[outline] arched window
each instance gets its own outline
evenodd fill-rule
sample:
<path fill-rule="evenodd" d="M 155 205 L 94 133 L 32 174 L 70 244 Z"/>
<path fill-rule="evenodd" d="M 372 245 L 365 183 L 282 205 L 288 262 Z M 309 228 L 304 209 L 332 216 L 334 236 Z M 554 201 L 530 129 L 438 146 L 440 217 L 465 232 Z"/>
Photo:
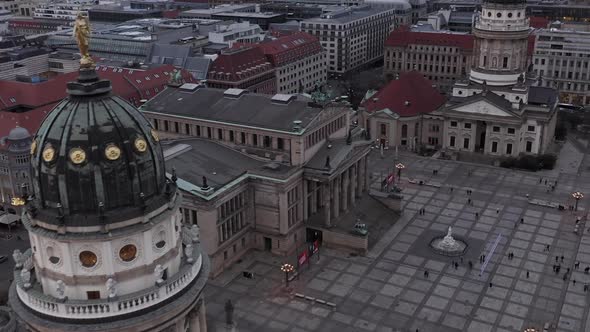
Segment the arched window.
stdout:
<path fill-rule="evenodd" d="M 408 127 L 405 123 L 404 125 L 402 125 L 401 133 L 401 137 L 404 138 L 406 138 L 408 134 L 407 135 Z"/>

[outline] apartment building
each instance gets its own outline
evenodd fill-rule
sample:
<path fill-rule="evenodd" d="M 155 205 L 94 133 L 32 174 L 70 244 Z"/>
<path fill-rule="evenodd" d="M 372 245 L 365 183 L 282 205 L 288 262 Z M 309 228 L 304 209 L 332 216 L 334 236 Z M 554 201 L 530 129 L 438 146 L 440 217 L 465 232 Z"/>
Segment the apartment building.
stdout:
<path fill-rule="evenodd" d="M 342 75 L 372 63 L 382 58 L 384 50 L 384 43 L 388 36 L 395 26 L 395 8 L 373 8 L 367 5 L 351 7 L 323 14 L 318 18 L 306 20 L 300 23 L 300 30 L 308 33 L 318 38 L 327 53 L 327 64 L 328 72 L 332 75 Z"/>
<path fill-rule="evenodd" d="M 275 68 L 277 93 L 292 94 L 313 90 L 315 86 L 324 84 L 327 80 L 326 53 L 317 38 L 304 32 L 298 32 L 293 34 L 276 39 L 272 41 L 259 44 L 260 48 Z"/>
<path fill-rule="evenodd" d="M 558 29 L 552 28 L 537 31 L 532 61 L 534 73 L 538 75 L 540 85 L 559 89 L 559 98 L 561 102 L 579 105 L 590 105 L 590 32 L 577 31 L 568 29 Z"/>
<path fill-rule="evenodd" d="M 421 73 L 443 92 L 449 93 L 455 81 L 465 78 L 470 71 L 472 60 L 474 40 L 473 35 L 447 32 L 421 32 L 413 31 L 407 27 L 400 27 L 391 33 L 385 43 L 384 68 L 384 74 L 389 74 L 396 77 L 402 73 L 416 70 Z"/>
<path fill-rule="evenodd" d="M 275 70 L 273 66 L 267 59 L 261 49 L 255 46 L 241 46 L 223 50 L 219 56 L 210 64 L 207 79 L 208 86 L 215 88 L 227 89 L 231 88 L 246 89 L 252 92 L 270 94 L 274 94 L 277 90 Z"/>

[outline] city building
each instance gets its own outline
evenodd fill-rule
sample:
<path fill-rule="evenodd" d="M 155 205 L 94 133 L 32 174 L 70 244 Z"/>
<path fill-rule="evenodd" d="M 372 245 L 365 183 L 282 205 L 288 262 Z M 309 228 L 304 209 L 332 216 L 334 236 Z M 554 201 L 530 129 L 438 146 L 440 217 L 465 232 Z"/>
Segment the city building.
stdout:
<path fill-rule="evenodd" d="M 209 71 L 207 77 L 207 85 L 213 88 L 228 89 L 232 88 L 241 89 L 246 89 L 251 92 L 270 94 L 275 94 L 277 90 L 277 81 L 275 69 L 266 57 L 260 48 L 255 46 L 242 46 L 227 49 L 222 51 L 220 55 L 209 65 Z"/>
<path fill-rule="evenodd" d="M 21 197 L 31 189 L 30 170 L 30 145 L 32 140 L 32 136 L 27 129 L 19 126 L 8 129 L 11 122 L 7 121 L 0 126 L 2 131 L 10 129 L 6 137 L 0 137 L 0 207 L 2 211 L 17 215 L 22 212 L 18 204 L 13 204 L 13 198 Z M 0 118 L 1 120 L 5 115 L 3 114 Z"/>
<path fill-rule="evenodd" d="M 402 73 L 416 70 L 421 73 L 445 93 L 449 93 L 455 81 L 465 78 L 470 71 L 472 61 L 474 42 L 474 35 L 446 32 L 416 32 L 407 27 L 400 27 L 391 33 L 385 43 L 384 66 L 384 74 L 396 77 Z"/>
<path fill-rule="evenodd" d="M 561 102 L 578 105 L 590 105 L 590 32 L 565 29 L 552 28 L 537 30 L 533 58 L 534 73 L 539 76 L 539 85 L 558 89 L 560 93 L 559 98 Z"/>
<path fill-rule="evenodd" d="M 234 4 L 225 4 L 214 6 L 207 8 L 192 9 L 180 12 L 178 16 L 179 19 L 212 19 L 214 15 L 224 13 L 252 13 L 256 12 L 257 5 L 250 3 L 246 3 L 242 4 L 236 3 Z"/>
<path fill-rule="evenodd" d="M 186 220 L 197 221 L 201 230 L 204 248 L 211 258 L 212 275 L 216 276 L 240 258 L 249 249 L 265 250 L 282 256 L 295 254 L 295 249 L 321 236 L 323 246 L 341 247 L 367 239 L 350 234 L 350 229 L 338 230 L 338 217 L 353 206 L 355 202 L 368 188 L 367 159 L 371 142 L 349 134 L 351 109 L 347 103 L 337 102 L 319 104 L 301 95 L 278 94 L 274 96 L 257 94 L 238 89 L 219 90 L 193 84 L 186 84 L 178 88 L 170 88 L 144 105 L 141 110 L 164 138 L 177 139 L 165 153 L 169 167 L 173 167 L 185 199 L 183 205 Z"/>
<path fill-rule="evenodd" d="M 251 24 L 248 22 L 234 23 L 230 21 L 232 23 L 222 24 L 216 24 L 214 30 L 208 32 L 209 42 L 216 44 L 223 44 L 231 47 L 235 43 L 257 43 L 261 41 L 265 38 L 265 34 L 259 25 L 255 24 Z"/>
<path fill-rule="evenodd" d="M 529 47 L 529 20 L 526 16 L 526 2 L 522 0 L 485 0 L 482 6 L 482 11 L 478 13 L 474 27 L 474 48 L 473 61 L 468 81 L 457 82 L 453 88 L 452 97 L 442 111 L 444 140 L 443 146 L 447 151 L 458 152 L 464 151 L 481 153 L 493 156 L 516 156 L 520 154 L 544 154 L 554 138 L 556 119 L 557 92 L 554 88 L 534 86 L 528 78 L 533 73 L 527 71 L 527 55 Z"/>
<path fill-rule="evenodd" d="M 9 293 L 9 303 L 23 330 L 44 332 L 89 330 L 112 331 L 176 331 L 207 332 L 203 292 L 209 273 L 209 260 L 201 250 L 198 226 L 185 223 L 180 208 L 182 197 L 176 186 L 176 178 L 167 176 L 164 157 L 157 134 L 133 105 L 110 93 L 110 80 L 101 79 L 93 69 L 81 69 L 79 79 L 66 85 L 68 94 L 42 123 L 29 148 L 32 168 L 32 192 L 19 198 L 25 203 L 22 222 L 28 233 L 32 247 L 24 252 L 15 251 L 13 257 L 15 261 L 14 278 Z"/>
<path fill-rule="evenodd" d="M 37 5 L 33 14 L 33 18 L 37 19 L 52 20 L 57 20 L 63 22 L 68 22 L 73 23 L 79 13 L 87 17 L 88 15 L 88 11 L 94 3 L 94 1 L 88 0 L 83 1 L 77 0 L 68 0 L 63 2 L 54 2 L 40 3 Z"/>
<path fill-rule="evenodd" d="M 283 94 L 295 94 L 312 90 L 317 86 L 321 86 L 327 82 L 326 53 L 323 49 L 317 38 L 304 32 L 298 32 L 290 35 L 278 38 L 272 41 L 262 43 L 258 45 L 269 61 L 275 67 L 276 83 L 276 92 Z"/>
<path fill-rule="evenodd" d="M 134 20 L 154 18 L 163 18 L 163 11 L 158 9 L 134 9 L 121 5 L 102 5 L 100 6 L 94 6 L 88 9 L 88 13 L 90 21 L 95 22 L 109 22 L 120 23 Z"/>
<path fill-rule="evenodd" d="M 48 20 L 34 19 L 30 17 L 15 17 L 8 20 L 8 29 L 11 33 L 19 35 L 29 35 L 42 34 L 57 31 L 64 28 L 68 28 L 70 24 L 61 21 L 55 20 Z"/>
<path fill-rule="evenodd" d="M 301 30 L 317 37 L 327 53 L 327 64 L 328 72 L 333 75 L 342 75 L 361 68 L 383 58 L 385 40 L 395 26 L 395 8 L 372 8 L 368 6 L 355 6 L 324 14 L 319 18 L 313 18 L 301 22 Z"/>
<path fill-rule="evenodd" d="M 92 35 L 93 42 L 89 47 L 94 57 L 127 62 L 148 63 L 151 58 L 155 45 L 167 46 L 174 45 L 181 45 L 191 49 L 190 54 L 194 54 L 200 51 L 204 44 L 203 40 L 209 32 L 215 30 L 220 22 L 216 20 L 200 20 L 196 19 L 189 22 L 182 22 L 178 20 L 158 19 L 139 20 L 117 25 L 107 24 L 103 27 L 95 28 Z M 73 38 L 72 31 L 69 29 L 49 35 L 46 43 L 48 47 L 69 52 L 77 52 L 77 45 Z"/>
<path fill-rule="evenodd" d="M 433 85 L 430 81 L 417 71 L 410 71 L 400 74 L 398 79 L 390 81 L 387 85 L 378 91 L 369 91 L 361 104 L 359 121 L 369 132 L 376 144 L 385 148 L 394 147 L 416 151 L 421 147 L 432 148 L 441 148 L 443 140 L 442 117 L 435 112 L 445 105 L 446 99 Z"/>
<path fill-rule="evenodd" d="M 258 25 L 263 30 L 268 30 L 271 23 L 282 23 L 286 22 L 286 14 L 281 13 L 265 12 L 222 12 L 212 15 L 212 19 L 215 19 L 223 21 L 246 22 L 254 25 Z"/>
<path fill-rule="evenodd" d="M 418 18 L 424 16 L 427 12 L 426 0 L 365 0 L 364 3 L 374 8 L 395 8 L 396 21 L 397 25 L 414 24 L 418 21 Z"/>
<path fill-rule="evenodd" d="M 471 33 L 475 16 L 474 12 L 461 11 L 440 9 L 440 10 L 428 14 L 420 18 L 417 25 L 430 25 L 434 31 L 446 30 L 457 32 Z"/>
<path fill-rule="evenodd" d="M 0 53 L 0 80 L 29 80 L 33 82 L 38 82 L 59 73 L 66 73 L 76 71 L 79 66 L 79 56 L 70 54 L 55 52 L 47 48 L 29 47 L 16 49 L 4 53 Z"/>

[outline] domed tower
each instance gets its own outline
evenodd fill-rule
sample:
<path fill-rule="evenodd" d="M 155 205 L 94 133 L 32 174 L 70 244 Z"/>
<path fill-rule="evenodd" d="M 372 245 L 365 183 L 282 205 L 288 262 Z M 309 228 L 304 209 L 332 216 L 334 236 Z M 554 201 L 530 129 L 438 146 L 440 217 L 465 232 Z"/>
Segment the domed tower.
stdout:
<path fill-rule="evenodd" d="M 142 114 L 126 101 L 111 94 L 111 81 L 99 79 L 93 67 L 81 68 L 78 80 L 67 84 L 68 96 L 47 116 L 30 144 L 33 189 L 26 198 L 26 210 L 21 219 L 29 232 L 31 247 L 26 253 L 14 252 L 16 267 L 10 293 L 10 303 L 20 321 L 34 331 L 207 331 L 202 293 L 209 271 L 208 259 L 200 250 L 198 227 L 184 225 L 180 211 L 181 196 L 175 185 L 175 175 L 167 178 L 162 150 L 156 133 Z"/>
<path fill-rule="evenodd" d="M 509 86 L 517 83 L 519 77 L 525 73 L 529 31 L 529 20 L 526 16 L 526 0 L 484 0 L 481 11 L 476 19 L 473 31 L 475 38 L 473 64 L 470 75 L 471 80 L 480 84 L 484 82 L 491 86 Z"/>
<path fill-rule="evenodd" d="M 21 210 L 21 206 L 24 202 L 18 198 L 28 192 L 30 187 L 30 157 L 29 150 L 32 138 L 28 130 L 19 126 L 17 126 L 9 132 L 9 134 L 5 139 L 7 159 L 3 161 L 8 164 L 9 176 L 12 189 L 10 195 L 12 199 L 7 202 L 8 207 L 7 210 L 20 214 Z"/>

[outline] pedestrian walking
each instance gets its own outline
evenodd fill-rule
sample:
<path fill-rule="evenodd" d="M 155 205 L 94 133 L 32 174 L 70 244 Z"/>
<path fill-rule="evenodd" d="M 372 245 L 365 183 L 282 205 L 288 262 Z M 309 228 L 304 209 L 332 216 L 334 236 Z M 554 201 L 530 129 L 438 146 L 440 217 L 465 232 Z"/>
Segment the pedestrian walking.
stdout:
<path fill-rule="evenodd" d="M 574 266 L 574 267 L 576 270 L 579 269 L 580 262 L 579 261 L 575 263 Z"/>
<path fill-rule="evenodd" d="M 584 270 L 585 274 L 589 274 L 590 272 L 590 267 L 586 267 Z"/>
<path fill-rule="evenodd" d="M 499 209 L 498 210 L 497 208 L 496 213 L 499 214 Z"/>
<path fill-rule="evenodd" d="M 459 265 L 456 261 L 455 264 L 455 269 L 457 270 Z"/>
<path fill-rule="evenodd" d="M 427 278 L 429 277 L 429 273 L 426 269 L 424 272 L 424 277 Z"/>
<path fill-rule="evenodd" d="M 573 278 L 573 284 L 575 287 L 576 282 L 575 278 L 574 280 Z"/>
<path fill-rule="evenodd" d="M 524 218 L 521 218 L 520 223 L 523 224 L 524 222 Z"/>
<path fill-rule="evenodd" d="M 490 282 L 489 285 L 490 288 L 494 287 L 493 286 L 492 282 Z"/>
<path fill-rule="evenodd" d="M 570 271 L 570 268 L 567 268 L 567 273 L 571 272 Z"/>
<path fill-rule="evenodd" d="M 555 256 L 555 261 L 558 262 L 559 258 L 559 256 Z"/>
<path fill-rule="evenodd" d="M 479 213 L 477 212 L 475 214 L 477 220 L 479 216 Z"/>
<path fill-rule="evenodd" d="M 586 284 L 584 286 L 584 292 L 587 292 L 589 288 L 589 286 L 590 285 Z"/>
<path fill-rule="evenodd" d="M 527 270 L 526 276 L 527 280 L 529 278 L 530 274 L 529 270 L 528 272 Z"/>
<path fill-rule="evenodd" d="M 542 179 L 543 181 L 542 176 L 539 180 L 539 183 L 542 183 Z"/>
<path fill-rule="evenodd" d="M 563 281 L 566 281 L 567 279 L 567 274 L 568 273 L 564 274 L 563 279 Z"/>
<path fill-rule="evenodd" d="M 559 258 L 561 258 L 561 262 L 565 261 L 564 260 L 564 256 L 563 255 Z"/>
<path fill-rule="evenodd" d="M 469 269 L 472 269 L 473 268 L 473 264 L 472 261 L 469 261 L 468 263 Z"/>
<path fill-rule="evenodd" d="M 546 246 L 546 249 L 549 253 L 550 249 L 550 245 L 548 243 Z"/>

